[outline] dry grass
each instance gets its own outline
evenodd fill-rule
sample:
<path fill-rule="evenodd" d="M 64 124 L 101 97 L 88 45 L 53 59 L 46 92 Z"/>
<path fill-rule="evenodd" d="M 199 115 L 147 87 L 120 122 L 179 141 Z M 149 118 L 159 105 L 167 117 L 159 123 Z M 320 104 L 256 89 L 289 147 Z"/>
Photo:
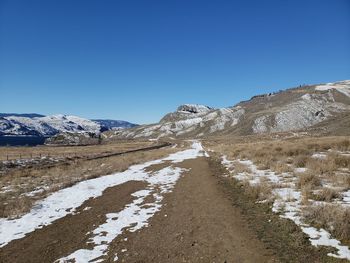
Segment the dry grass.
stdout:
<path fill-rule="evenodd" d="M 314 189 L 317 187 L 321 186 L 321 180 L 319 176 L 313 172 L 307 171 L 306 172 L 299 174 L 298 180 L 297 183 L 298 188 L 302 188 L 300 189 L 307 188 Z"/>
<path fill-rule="evenodd" d="M 334 161 L 334 159 L 329 156 L 325 159 L 321 159 L 311 158 L 307 161 L 306 168 L 311 172 L 315 174 L 322 175 L 332 176 L 334 173 L 338 168 Z"/>
<path fill-rule="evenodd" d="M 310 203 L 310 201 L 313 197 L 313 191 L 310 185 L 307 185 L 301 189 L 301 201 L 302 205 L 309 205 Z"/>
<path fill-rule="evenodd" d="M 222 139 L 219 141 L 208 141 L 205 146 L 217 152 L 227 155 L 229 160 L 240 159 L 249 159 L 260 169 L 270 169 L 278 174 L 289 173 L 297 190 L 301 190 L 301 203 L 304 207 L 303 216 L 312 226 L 324 228 L 330 232 L 337 238 L 350 244 L 350 207 L 337 205 L 335 201 L 342 197 L 343 192 L 350 189 L 350 137 L 322 137 L 312 138 L 310 137 L 282 139 L 268 139 L 265 137 L 260 139 L 258 137 L 242 142 L 236 141 L 232 142 Z M 271 188 L 276 187 L 270 182 L 265 182 L 251 186 L 248 180 L 243 183 L 246 193 L 250 196 L 258 200 L 267 199 L 271 192 Z M 296 168 L 306 168 L 304 173 L 296 172 Z M 314 201 L 324 202 L 326 205 L 320 206 Z M 314 153 L 322 153 L 322 156 L 315 156 Z"/>
<path fill-rule="evenodd" d="M 151 146 L 155 142 L 145 141 L 121 141 L 110 144 L 95 145 L 83 146 L 47 146 L 43 145 L 34 147 L 0 147 L 0 160 L 6 160 L 8 155 L 11 160 L 15 159 L 34 158 L 42 156 L 58 157 L 79 156 L 92 156 L 117 152 L 121 152 L 129 150 Z"/>
<path fill-rule="evenodd" d="M 126 170 L 131 165 L 148 161 L 153 159 L 157 159 L 165 156 L 172 152 L 180 150 L 179 148 L 173 149 L 169 147 L 161 149 L 141 152 L 130 153 L 122 155 L 90 160 L 81 159 L 69 161 L 46 167 L 35 167 L 24 169 L 19 169 L 11 170 L 4 176 L 0 177 L 0 187 L 11 187 L 11 191 L 0 193 L 0 217 L 17 217 L 31 209 L 33 202 L 46 196 L 50 193 L 75 184 L 80 181 Z M 34 196 L 27 196 L 25 194 L 38 189 L 43 189 L 43 191 L 35 194 Z"/>
<path fill-rule="evenodd" d="M 251 171 L 249 167 L 248 166 L 237 161 L 234 161 L 234 171 L 236 174 L 241 173 L 250 173 Z"/>
<path fill-rule="evenodd" d="M 271 170 L 272 170 L 277 173 L 281 174 L 282 173 L 286 173 L 291 172 L 293 171 L 292 166 L 287 163 L 280 161 L 275 161 L 277 162 L 273 162 L 270 166 Z"/>
<path fill-rule="evenodd" d="M 350 174 L 348 173 L 342 173 L 337 175 L 336 174 L 336 179 L 334 179 L 338 182 L 338 186 L 344 187 L 346 190 L 350 190 Z"/>
<path fill-rule="evenodd" d="M 225 152 L 229 152 L 232 157 L 244 159 L 247 158 L 251 158 L 255 159 L 266 158 L 266 155 L 279 159 L 286 159 L 289 157 L 298 158 L 310 156 L 316 152 L 324 152 L 331 149 L 335 151 L 350 151 L 350 139 L 347 137 L 331 137 L 311 138 L 295 138 L 287 139 L 269 140 L 256 138 L 255 140 L 242 143 L 233 141 L 216 140 L 210 141 L 206 141 L 205 144 L 207 147 L 219 152 L 225 149 Z"/>
<path fill-rule="evenodd" d="M 341 197 L 340 190 L 338 189 L 326 187 L 323 188 L 315 194 L 314 195 L 314 199 L 320 201 L 330 202 L 334 199 Z"/>
<path fill-rule="evenodd" d="M 229 160 L 240 159 L 248 159 L 253 161 L 257 168 L 263 170 L 270 169 L 280 174 L 282 173 L 291 172 L 296 168 L 304 167 L 307 168 L 308 174 L 300 175 L 299 184 L 300 187 L 306 183 L 311 184 L 311 188 L 321 187 L 320 183 L 323 179 L 335 185 L 342 183 L 345 187 L 350 187 L 350 175 L 345 175 L 350 173 L 350 155 L 342 155 L 338 151 L 350 151 L 350 139 L 347 137 L 334 137 L 304 138 L 297 138 L 270 140 L 264 139 L 260 141 L 256 138 L 252 141 L 241 143 L 226 141 L 207 141 L 206 146 L 216 151 L 227 155 Z M 323 152 L 328 155 L 326 159 L 321 159 L 312 157 L 313 153 Z M 340 168 L 342 170 L 341 181 L 339 174 Z"/>
<path fill-rule="evenodd" d="M 309 223 L 318 227 L 323 228 L 329 231 L 337 238 L 346 242 L 350 241 L 350 208 L 346 208 L 342 206 L 338 205 L 330 204 L 325 205 L 309 206 L 303 208 L 303 216 Z"/>
<path fill-rule="evenodd" d="M 298 168 L 302 168 L 306 167 L 308 161 L 310 157 L 306 155 L 298 155 L 300 156 L 296 156 L 293 158 L 290 159 L 294 161 L 292 162 L 294 166 Z"/>
<path fill-rule="evenodd" d="M 261 180 L 260 183 L 252 185 L 250 184 L 248 180 L 244 180 L 246 181 L 242 181 L 242 185 L 246 194 L 255 199 L 259 201 L 263 201 L 265 200 L 272 201 L 273 198 L 272 193 L 272 186 L 269 182 L 265 180 Z"/>

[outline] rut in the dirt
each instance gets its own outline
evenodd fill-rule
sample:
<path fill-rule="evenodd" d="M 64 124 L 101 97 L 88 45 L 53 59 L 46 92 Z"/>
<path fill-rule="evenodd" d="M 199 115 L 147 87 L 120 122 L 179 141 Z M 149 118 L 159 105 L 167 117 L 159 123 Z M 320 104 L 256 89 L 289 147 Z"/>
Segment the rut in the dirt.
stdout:
<path fill-rule="evenodd" d="M 275 262 L 272 252 L 266 248 L 250 229 L 240 213 L 223 193 L 218 181 L 208 163 L 208 158 L 201 157 L 196 159 L 183 162 L 180 166 L 191 169 L 178 182 L 173 192 L 167 196 L 165 207 L 151 219 L 149 227 L 135 233 L 126 232 L 111 244 L 108 262 L 112 262 L 116 254 L 121 262 L 238 262 Z"/>

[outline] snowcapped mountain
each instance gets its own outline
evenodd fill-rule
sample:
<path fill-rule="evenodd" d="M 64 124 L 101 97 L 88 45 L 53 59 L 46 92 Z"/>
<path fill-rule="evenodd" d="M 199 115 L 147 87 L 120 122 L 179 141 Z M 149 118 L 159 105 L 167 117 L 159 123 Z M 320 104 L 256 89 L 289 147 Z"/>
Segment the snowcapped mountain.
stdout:
<path fill-rule="evenodd" d="M 253 96 L 250 100 L 241 102 L 232 107 L 217 109 L 211 108 L 207 106 L 194 104 L 186 104 L 181 106 L 174 112 L 167 114 L 161 119 L 159 123 L 148 125 L 144 125 L 129 129 L 107 133 L 106 136 L 110 138 L 151 138 L 174 137 L 200 137 L 212 135 L 220 135 L 224 134 L 241 135 L 281 132 L 298 131 L 310 129 L 317 125 L 318 128 L 327 121 L 328 125 L 331 120 L 336 120 L 337 123 L 341 122 L 342 116 L 350 116 L 350 80 L 332 83 L 302 86 L 278 92 Z M 323 127 L 324 131 L 328 127 Z M 350 134 L 350 126 L 348 130 Z"/>
<path fill-rule="evenodd" d="M 125 121 L 119 120 L 99 119 L 93 119 L 92 121 L 96 122 L 96 123 L 100 124 L 101 128 L 101 131 L 105 131 L 109 130 L 125 128 L 131 128 L 139 125 Z"/>
<path fill-rule="evenodd" d="M 76 116 L 64 115 L 59 114 L 59 115 L 46 116 L 39 119 L 41 121 L 49 125 L 54 128 L 60 132 L 86 132 L 99 133 L 101 128 L 101 126 L 97 123 L 87 119 L 81 118 Z"/>
<path fill-rule="evenodd" d="M 0 117 L 0 135 L 9 135 L 32 136 L 49 137 L 59 133 L 93 133 L 97 134 L 110 128 L 111 127 L 132 127 L 133 124 L 121 121 L 116 121 L 119 123 L 113 123 L 106 127 L 100 123 L 104 120 L 94 121 L 70 115 L 63 115 L 61 114 L 49 116 L 44 116 L 36 114 L 16 114 L 12 115 L 8 114 L 2 114 L 3 117 Z"/>

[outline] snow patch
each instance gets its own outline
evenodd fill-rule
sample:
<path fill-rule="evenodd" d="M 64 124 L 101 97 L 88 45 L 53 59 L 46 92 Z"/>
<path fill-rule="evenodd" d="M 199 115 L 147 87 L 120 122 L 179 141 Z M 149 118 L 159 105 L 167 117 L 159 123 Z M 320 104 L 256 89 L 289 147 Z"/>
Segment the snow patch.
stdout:
<path fill-rule="evenodd" d="M 325 91 L 334 89 L 343 94 L 349 97 L 350 97 L 350 81 L 340 81 L 342 82 L 329 83 L 321 85 L 316 86 L 315 89 L 315 90 L 320 91 Z"/>

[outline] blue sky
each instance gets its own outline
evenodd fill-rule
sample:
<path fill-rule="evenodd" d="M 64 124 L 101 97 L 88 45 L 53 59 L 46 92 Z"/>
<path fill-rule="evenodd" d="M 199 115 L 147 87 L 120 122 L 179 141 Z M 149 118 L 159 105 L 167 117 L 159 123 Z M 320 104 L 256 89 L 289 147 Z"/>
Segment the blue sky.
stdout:
<path fill-rule="evenodd" d="M 140 123 L 156 122 L 167 112 L 175 110 L 178 105 L 185 103 L 197 103 L 217 107 L 229 106 L 257 94 L 291 87 L 305 83 L 319 83 L 350 79 L 350 0 L 256 0 L 226 1 L 184 0 L 162 1 L 144 0 L 113 1 L 43 0 L 0 0 L 0 112 L 34 112 L 46 114 L 62 113 L 91 118 L 103 118 L 122 119 Z"/>

